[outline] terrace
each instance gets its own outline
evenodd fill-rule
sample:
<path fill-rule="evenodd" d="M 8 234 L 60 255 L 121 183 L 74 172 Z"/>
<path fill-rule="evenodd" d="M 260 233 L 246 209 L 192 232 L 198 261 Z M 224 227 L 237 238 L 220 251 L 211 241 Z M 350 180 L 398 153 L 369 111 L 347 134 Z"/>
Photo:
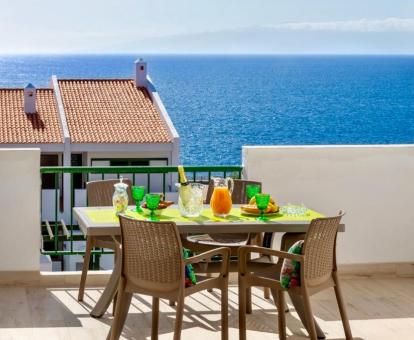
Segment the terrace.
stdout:
<path fill-rule="evenodd" d="M 334 214 L 341 208 L 347 211 L 344 221 L 347 230 L 338 236 L 338 258 L 341 283 L 353 333 L 355 339 L 377 339 L 410 338 L 414 332 L 414 255 L 410 240 L 414 238 L 413 219 L 410 212 L 413 199 L 414 185 L 410 179 L 414 169 L 414 147 L 401 145 L 391 146 L 281 147 L 243 147 L 243 167 L 187 167 L 189 177 L 196 180 L 207 180 L 213 175 L 241 177 L 261 181 L 265 189 L 282 203 L 302 203 L 325 214 Z M 80 276 L 79 265 L 85 242 L 71 213 L 72 207 L 86 205 L 84 187 L 75 185 L 74 178 L 88 179 L 122 175 L 146 184 L 150 191 L 165 192 L 166 196 L 175 199 L 172 185 L 175 181 L 176 167 L 82 168 L 40 168 L 40 151 L 35 149 L 2 149 L 0 153 L 0 183 L 3 193 L 0 208 L 0 220 L 3 236 L 0 242 L 0 301 L 2 338 L 18 338 L 101 339 L 106 337 L 112 320 L 111 309 L 99 320 L 89 316 L 108 279 L 112 256 L 98 249 L 94 255 L 94 271 L 89 275 L 85 301 L 77 302 L 77 295 Z M 220 338 L 220 300 L 218 291 L 200 293 L 186 299 L 182 338 Z M 264 298 L 260 289 L 253 289 L 253 313 L 247 317 L 248 339 L 273 339 L 278 331 L 276 309 L 272 301 Z M 345 339 L 333 292 L 325 291 L 312 297 L 314 313 L 328 339 Z M 125 339 L 149 338 L 151 334 L 150 301 L 148 297 L 135 295 L 123 335 Z M 236 278 L 231 276 L 229 302 L 230 339 L 238 338 L 237 295 Z M 161 338 L 172 338 L 175 309 L 162 300 L 159 333 Z M 306 338 L 307 334 L 293 309 L 287 318 L 288 338 L 295 339 Z M 54 174 L 55 188 L 41 191 L 40 174 Z M 278 249 L 278 238 L 273 246 Z"/>
<path fill-rule="evenodd" d="M 91 306 L 95 303 L 102 290 L 91 288 L 86 291 L 87 298 L 81 305 L 77 300 L 77 288 L 30 287 L 0 287 L 0 308 L 2 316 L 0 322 L 2 339 L 21 339 L 25 338 L 38 339 L 105 339 L 113 318 L 109 312 L 99 319 L 90 317 Z M 390 278 L 372 278 L 348 277 L 343 279 L 342 285 L 348 309 L 354 339 L 410 339 L 414 331 L 413 319 L 414 302 L 413 295 L 414 279 Z M 182 334 L 182 339 L 220 339 L 220 299 L 217 292 L 212 293 L 201 293 L 187 299 Z M 276 339 L 278 331 L 276 310 L 272 301 L 264 299 L 261 290 L 253 290 L 253 314 L 248 317 L 248 339 Z M 145 296 L 135 295 L 132 304 L 122 339 L 140 339 L 151 338 L 151 299 Z M 331 292 L 323 292 L 312 300 L 315 314 L 328 339 L 345 339 L 335 300 Z M 160 339 L 172 339 L 175 309 L 169 306 L 167 300 L 160 303 L 160 322 L 159 333 Z M 237 302 L 237 288 L 233 284 L 229 293 L 230 314 L 230 339 L 238 339 Z M 292 312 L 287 318 L 288 330 L 288 339 L 306 339 L 306 332 L 296 313 Z"/>

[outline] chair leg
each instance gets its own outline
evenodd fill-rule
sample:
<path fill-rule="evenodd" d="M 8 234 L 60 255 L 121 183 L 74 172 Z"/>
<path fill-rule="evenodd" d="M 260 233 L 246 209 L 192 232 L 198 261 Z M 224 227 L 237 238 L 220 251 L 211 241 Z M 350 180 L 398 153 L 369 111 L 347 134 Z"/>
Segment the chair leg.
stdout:
<path fill-rule="evenodd" d="M 245 283 L 243 277 L 239 275 L 239 279 L 238 281 L 239 287 L 238 291 L 239 307 L 239 339 L 242 340 L 246 340 L 246 299 L 247 291 Z"/>
<path fill-rule="evenodd" d="M 333 277 L 335 284 L 334 288 L 337 301 L 345 334 L 347 340 L 351 340 L 353 339 L 351 330 L 343 298 L 339 284 L 339 282 L 336 271 L 335 273 L 334 271 L 333 276 Z"/>
<path fill-rule="evenodd" d="M 314 321 L 313 314 L 308 293 L 305 287 L 303 287 L 303 298 L 305 313 L 305 317 L 307 321 L 308 326 L 308 330 L 311 340 L 318 340 L 317 336 L 316 329 Z"/>
<path fill-rule="evenodd" d="M 286 340 L 286 322 L 285 309 L 285 305 L 284 292 L 280 290 L 277 293 L 277 300 L 278 318 L 279 338 L 281 340 Z"/>
<path fill-rule="evenodd" d="M 228 313 L 228 283 L 226 279 L 223 283 L 223 287 L 221 290 L 221 319 L 222 317 L 221 324 L 221 339 L 224 340 L 228 340 L 229 336 Z"/>
<path fill-rule="evenodd" d="M 290 293 L 288 289 L 288 293 L 290 297 L 292 303 L 298 315 L 304 326 L 308 329 L 308 323 L 306 318 L 304 306 L 304 302 L 302 296 L 295 294 Z M 313 322 L 314 322 L 318 338 L 319 339 L 325 339 L 326 337 L 323 331 L 320 327 L 319 325 L 313 317 Z M 309 329 L 307 333 L 310 333 Z"/>
<path fill-rule="evenodd" d="M 208 278 L 212 278 L 213 277 L 212 273 L 206 273 L 206 277 Z M 214 289 L 210 288 L 206 290 L 209 292 L 213 292 L 213 290 Z M 208 263 L 206 263 L 206 268 L 207 270 Z"/>
<path fill-rule="evenodd" d="M 252 314 L 252 291 L 251 287 L 248 287 L 246 293 L 246 313 L 248 314 Z"/>
<path fill-rule="evenodd" d="M 252 314 L 252 289 L 250 285 L 248 288 L 247 286 L 246 299 L 246 313 L 248 314 Z M 251 258 L 251 254 L 248 255 L 248 260 L 252 259 Z"/>
<path fill-rule="evenodd" d="M 158 338 L 158 334 L 159 314 L 159 298 L 155 297 L 153 297 L 152 308 L 152 327 L 151 340 L 157 340 Z"/>
<path fill-rule="evenodd" d="M 176 317 L 175 324 L 174 335 L 173 340 L 180 340 L 181 338 L 182 324 L 183 320 L 184 306 L 184 297 L 183 295 L 178 298 L 178 299 L 176 311 Z"/>
<path fill-rule="evenodd" d="M 114 316 L 115 314 L 117 301 L 118 293 L 115 293 L 115 295 L 113 301 L 112 315 Z"/>
<path fill-rule="evenodd" d="M 115 313 L 117 300 L 117 292 L 116 292 L 113 299 L 113 307 L 112 314 L 114 317 Z M 114 269 L 116 264 L 117 263 L 118 251 L 115 251 L 114 254 Z"/>
<path fill-rule="evenodd" d="M 269 233 L 261 233 L 259 234 L 258 235 L 258 245 L 264 247 L 271 248 L 272 246 L 272 240 L 273 236 L 270 236 L 269 238 Z M 270 290 L 268 287 L 264 287 L 264 292 L 263 290 L 264 298 L 265 299 L 270 299 Z M 272 233 L 271 233 L 272 235 L 274 234 Z"/>
<path fill-rule="evenodd" d="M 78 295 L 78 301 L 83 301 L 85 288 L 86 283 L 87 273 L 89 269 L 90 258 L 91 256 L 91 251 L 93 247 L 93 237 L 89 236 L 88 235 L 86 242 L 86 247 L 83 264 Z"/>
<path fill-rule="evenodd" d="M 278 312 L 279 334 L 279 338 L 281 339 L 285 339 L 286 337 L 286 319 L 285 315 L 286 309 L 285 309 L 286 304 L 284 296 L 282 291 L 280 291 L 274 288 L 270 289 Z"/>
<path fill-rule="evenodd" d="M 276 306 L 280 306 L 278 304 L 278 290 L 274 289 L 270 289 L 268 288 L 270 292 L 271 292 L 273 297 L 274 303 Z M 283 309 L 285 313 L 288 313 L 289 311 L 289 309 L 286 303 L 286 301 L 284 298 L 284 305 Z"/>

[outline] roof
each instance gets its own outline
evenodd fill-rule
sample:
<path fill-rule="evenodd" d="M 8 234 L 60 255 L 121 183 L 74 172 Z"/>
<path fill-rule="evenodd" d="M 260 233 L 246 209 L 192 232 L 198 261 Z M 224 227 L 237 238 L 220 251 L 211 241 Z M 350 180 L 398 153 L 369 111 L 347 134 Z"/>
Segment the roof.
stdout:
<path fill-rule="evenodd" d="M 37 89 L 36 94 L 36 101 L 37 113 L 33 114 L 26 114 L 24 111 L 24 89 L 0 89 L 0 144 L 50 144 L 63 143 L 63 137 L 53 90 L 51 89 Z"/>
<path fill-rule="evenodd" d="M 70 135 L 72 143 L 171 143 L 172 139 L 166 126 L 145 88 L 137 88 L 131 79 L 64 79 L 58 81 Z"/>

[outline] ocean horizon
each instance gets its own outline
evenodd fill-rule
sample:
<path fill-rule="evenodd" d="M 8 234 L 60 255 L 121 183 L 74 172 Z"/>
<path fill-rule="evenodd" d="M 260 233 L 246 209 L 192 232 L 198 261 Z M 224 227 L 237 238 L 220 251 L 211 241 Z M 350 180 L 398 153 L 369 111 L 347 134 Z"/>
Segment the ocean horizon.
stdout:
<path fill-rule="evenodd" d="M 188 165 L 241 164 L 241 145 L 302 145 L 325 144 L 410 144 L 414 142 L 414 56 L 405 55 L 196 55 L 141 55 L 148 63 L 148 71 L 181 138 L 181 163 Z M 61 78 L 127 78 L 133 76 L 133 63 L 138 55 L 113 54 L 109 55 L 90 54 L 86 55 L 0 55 L 0 87 L 22 87 L 31 81 L 36 87 L 47 87 L 53 74 Z"/>

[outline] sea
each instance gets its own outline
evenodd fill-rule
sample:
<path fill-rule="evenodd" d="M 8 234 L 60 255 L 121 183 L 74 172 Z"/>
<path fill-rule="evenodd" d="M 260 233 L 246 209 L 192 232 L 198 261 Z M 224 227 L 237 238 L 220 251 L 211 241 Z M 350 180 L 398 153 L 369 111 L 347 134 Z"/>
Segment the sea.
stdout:
<path fill-rule="evenodd" d="M 241 163 L 241 149 L 243 145 L 301 145 L 324 144 L 393 144 L 414 142 L 414 56 L 293 56 L 147 55 L 27 55 L 23 56 L 0 56 L 0 87 L 22 87 L 30 82 L 39 87 L 49 86 L 51 76 L 55 74 L 61 78 L 114 78 L 133 77 L 133 61 L 142 56 L 148 63 L 149 73 L 181 138 L 180 154 L 181 162 L 186 165 L 236 165 Z"/>

